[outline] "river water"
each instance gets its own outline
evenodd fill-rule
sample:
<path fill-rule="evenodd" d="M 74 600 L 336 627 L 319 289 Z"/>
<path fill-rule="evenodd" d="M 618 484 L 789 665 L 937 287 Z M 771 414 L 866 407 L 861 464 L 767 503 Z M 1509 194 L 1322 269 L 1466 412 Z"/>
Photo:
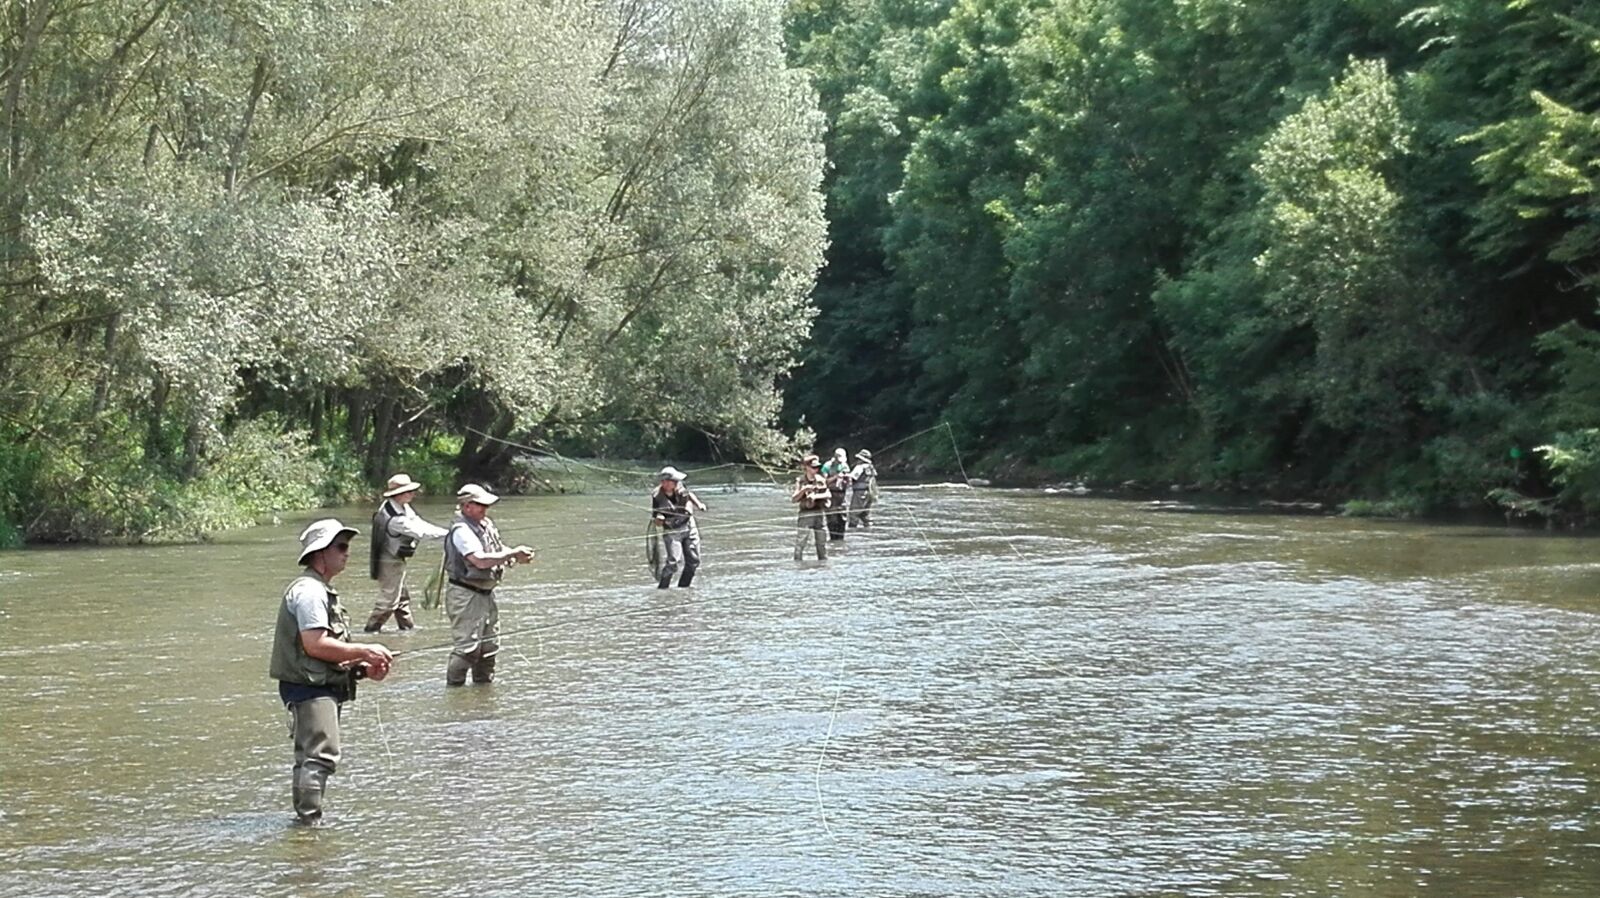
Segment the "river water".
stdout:
<path fill-rule="evenodd" d="M 1591 540 L 1499 529 L 1250 515 L 1141 503 L 941 487 L 887 490 L 875 530 L 854 534 L 826 564 L 792 562 L 792 511 L 777 488 L 703 489 L 705 565 L 694 590 L 655 591 L 642 564 L 643 498 L 621 492 L 507 499 L 494 509 L 501 529 L 542 549 L 536 566 L 514 569 L 501 593 L 504 642 L 497 684 L 446 691 L 440 613 L 422 611 L 419 631 L 383 640 L 404 654 L 387 682 L 367 685 L 345 715 L 345 758 L 329 789 L 330 826 L 291 826 L 287 719 L 265 674 L 274 618 L 308 514 L 192 547 L 24 550 L 0 558 L 0 896 L 477 895 L 1593 896 L 1600 893 L 1600 694 L 1600 572 Z M 375 593 L 359 542 L 342 590 L 358 624 Z M 423 502 L 424 515 L 441 522 L 449 510 Z"/>

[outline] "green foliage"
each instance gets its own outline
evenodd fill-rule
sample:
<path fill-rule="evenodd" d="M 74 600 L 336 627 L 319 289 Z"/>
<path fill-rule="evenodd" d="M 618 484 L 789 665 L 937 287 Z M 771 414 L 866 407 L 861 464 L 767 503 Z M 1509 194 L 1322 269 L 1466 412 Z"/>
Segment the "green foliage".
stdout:
<path fill-rule="evenodd" d="M 1340 510 L 1341 516 L 1359 518 L 1398 518 L 1402 519 L 1418 517 L 1427 512 L 1427 502 L 1417 495 L 1403 495 L 1376 500 L 1350 500 L 1342 505 Z"/>
<path fill-rule="evenodd" d="M 0 420 L 21 422 L 17 445 L 46 459 L 12 480 L 45 515 L 21 512 L 34 538 L 149 538 L 228 525 L 269 504 L 364 497 L 400 460 L 445 483 L 431 440 L 459 434 L 453 465 L 476 474 L 506 468 L 506 437 L 526 429 L 595 438 L 590 421 L 647 417 L 658 435 L 691 423 L 745 455 L 781 455 L 791 440 L 776 430 L 780 382 L 794 366 L 814 313 L 808 295 L 824 251 L 822 121 L 808 80 L 786 63 L 777 8 L 760 0 L 612 1 L 424 0 L 397 5 L 337 0 L 315 6 L 278 0 L 199 4 L 90 0 L 7 5 L 0 23 L 0 343 Z M 224 484 L 241 478 L 277 484 L 259 503 Z M 281 470 L 255 469 L 280 436 Z"/>
<path fill-rule="evenodd" d="M 44 463 L 44 453 L 39 447 L 25 443 L 26 432 L 10 424 L 0 424 L 0 548 L 11 548 L 20 544 L 24 535 L 24 529 Z"/>
<path fill-rule="evenodd" d="M 459 478 L 453 463 L 460 451 L 463 441 L 459 436 L 439 434 L 409 444 L 396 452 L 392 466 L 395 471 L 405 472 L 424 487 L 427 493 L 435 496 L 453 494 L 458 485 Z"/>
<path fill-rule="evenodd" d="M 791 5 L 792 57 L 814 72 L 830 122 L 830 264 L 819 293 L 819 337 L 787 396 L 790 416 L 845 431 L 952 421 L 963 445 L 994 464 L 1038 463 L 1073 476 L 1164 478 L 1370 498 L 1402 512 L 1480 506 L 1487 496 L 1542 494 L 1556 477 L 1575 484 L 1586 457 L 1567 435 L 1600 425 L 1584 369 L 1600 356 L 1575 343 L 1595 327 L 1600 149 L 1600 4 L 1450 0 L 1421 9 L 1397 0 L 1271 4 L 1155 0 L 965 0 L 912 20 L 891 3 L 858 1 Z M 1570 453 L 1512 459 L 1507 448 L 1573 443 Z M 1538 354 L 1538 336 L 1565 323 L 1572 332 L 1550 356 Z M 1589 506 L 1584 490 L 1568 489 L 1565 501 Z"/>
<path fill-rule="evenodd" d="M 275 416 L 241 422 L 218 438 L 206 460 L 202 476 L 185 479 L 145 463 L 139 442 L 125 422 L 108 422 L 89 460 L 82 463 L 65 454 L 49 458 L 33 488 L 33 494 L 60 498 L 39 504 L 36 515 L 27 522 L 27 538 L 54 541 L 109 540 L 135 542 L 197 539 L 213 531 L 252 524 L 271 512 L 315 506 L 328 500 L 350 498 L 318 493 L 314 485 L 337 481 L 304 432 L 285 428 Z"/>
<path fill-rule="evenodd" d="M 1586 428 L 1579 430 L 1558 432 L 1550 443 L 1536 447 L 1535 451 L 1543 458 L 1553 473 L 1553 482 L 1561 489 L 1561 498 L 1586 509 L 1600 508 L 1600 428 Z"/>

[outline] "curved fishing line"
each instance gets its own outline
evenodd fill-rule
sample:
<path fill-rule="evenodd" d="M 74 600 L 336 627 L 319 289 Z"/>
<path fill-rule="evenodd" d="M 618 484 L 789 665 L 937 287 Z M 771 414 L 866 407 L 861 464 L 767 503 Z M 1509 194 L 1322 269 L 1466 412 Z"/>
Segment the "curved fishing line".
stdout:
<path fill-rule="evenodd" d="M 1084 679 L 1084 674 L 1066 670 L 1047 661 L 1022 643 L 1013 638 L 1007 630 L 986 613 L 972 598 L 967 589 L 959 587 L 958 592 L 975 613 L 999 633 L 1008 643 L 1041 666 L 1066 676 Z M 943 560 L 944 556 L 940 554 L 915 514 L 906 509 L 906 514 L 910 517 L 919 536 L 935 558 Z"/>
<path fill-rule="evenodd" d="M 844 688 L 843 675 L 843 661 L 842 656 L 837 677 L 838 682 L 831 710 L 827 729 L 823 743 L 814 771 L 814 789 L 819 815 L 826 834 L 833 839 L 833 833 L 829 824 L 820 786 L 820 774 L 826 759 L 837 716 L 838 705 Z"/>
<path fill-rule="evenodd" d="M 923 435 L 939 429 L 942 427 L 949 427 L 948 422 L 942 420 L 940 423 L 916 432 L 901 439 L 883 446 L 876 450 L 880 455 L 916 438 Z"/>
<path fill-rule="evenodd" d="M 517 628 L 497 635 L 497 640 L 530 633 L 539 633 L 574 625 L 591 623 L 599 621 L 682 609 L 699 604 L 706 599 L 697 597 L 669 604 L 654 604 L 648 607 L 599 614 L 573 616 L 526 627 Z M 436 651 L 455 647 L 455 640 L 448 642 L 408 649 L 392 653 L 393 658 Z"/>
<path fill-rule="evenodd" d="M 702 533 L 744 529 L 774 529 L 778 523 L 785 522 L 792 525 L 796 516 L 792 513 L 781 517 L 732 522 L 724 524 L 698 525 L 697 529 Z M 623 537 L 611 537 L 548 545 L 535 545 L 535 549 L 541 551 L 634 541 L 640 538 L 636 535 Z M 502 536 L 514 534 L 526 534 L 545 531 L 545 527 L 528 527 L 500 531 Z"/>
<path fill-rule="evenodd" d="M 381 699 L 375 699 L 374 706 L 377 727 L 384 746 L 387 760 L 391 767 L 395 766 L 394 760 L 388 734 L 383 721 L 383 717 L 381 711 Z"/>
<path fill-rule="evenodd" d="M 1022 553 L 1010 536 L 1000 526 L 996 519 L 981 502 L 978 506 L 992 527 L 1007 543 L 1017 557 L 1025 560 L 1026 556 Z M 971 480 L 966 471 L 952 427 L 947 420 L 942 422 L 944 428 L 950 440 L 957 464 L 964 482 L 972 488 Z"/>

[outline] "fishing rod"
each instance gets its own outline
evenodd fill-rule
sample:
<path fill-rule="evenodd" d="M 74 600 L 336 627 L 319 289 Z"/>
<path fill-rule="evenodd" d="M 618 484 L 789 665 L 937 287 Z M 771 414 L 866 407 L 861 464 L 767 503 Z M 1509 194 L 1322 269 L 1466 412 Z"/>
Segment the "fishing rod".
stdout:
<path fill-rule="evenodd" d="M 698 532 L 716 532 L 746 528 L 771 528 L 778 523 L 786 522 L 792 525 L 796 519 L 796 514 L 792 513 L 781 517 L 698 526 Z M 533 547 L 540 551 L 633 541 L 639 538 L 634 536 L 583 540 L 576 542 Z M 516 534 L 525 534 L 543 530 L 543 527 L 527 527 L 501 531 L 502 536 Z M 828 512 L 816 512 L 823 515 Z"/>
<path fill-rule="evenodd" d="M 497 639 L 512 636 L 555 629 L 577 623 L 587 623 L 609 619 L 633 616 L 662 611 L 683 609 L 700 603 L 705 600 L 698 597 L 669 604 L 659 604 L 644 608 L 593 615 L 571 617 L 533 626 L 520 628 L 499 634 Z M 393 653 L 394 658 L 453 647 L 455 643 L 451 642 L 403 650 Z M 593 542 L 633 541 L 638 537 L 627 537 Z M 577 546 L 591 544 L 587 542 L 570 545 Z"/>
<path fill-rule="evenodd" d="M 678 610 L 697 604 L 705 600 L 697 597 L 670 604 L 660 604 L 647 607 L 593 615 L 567 617 L 542 624 L 519 628 L 496 635 L 497 640 L 513 636 L 556 629 L 575 624 L 591 623 L 603 620 L 634 616 L 663 611 Z M 394 658 L 451 648 L 456 644 L 453 640 L 449 642 L 415 648 L 406 649 L 391 653 Z"/>

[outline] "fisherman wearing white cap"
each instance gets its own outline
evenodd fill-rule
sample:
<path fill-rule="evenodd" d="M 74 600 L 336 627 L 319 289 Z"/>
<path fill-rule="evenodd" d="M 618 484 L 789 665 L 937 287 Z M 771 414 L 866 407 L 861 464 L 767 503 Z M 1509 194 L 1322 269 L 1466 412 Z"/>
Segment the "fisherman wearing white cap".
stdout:
<path fill-rule="evenodd" d="M 854 455 L 858 463 L 851 471 L 850 518 L 849 527 L 854 528 L 870 529 L 870 511 L 877 499 L 877 473 L 872 461 L 872 456 L 869 450 L 861 449 Z"/>
<path fill-rule="evenodd" d="M 445 543 L 445 571 L 449 582 L 444 595 L 444 606 L 451 623 L 454 647 L 447 663 L 446 682 L 448 686 L 464 686 L 469 671 L 475 683 L 485 684 L 493 681 L 498 649 L 499 628 L 498 607 L 494 592 L 507 565 L 532 562 L 534 552 L 528 545 L 506 548 L 494 523 L 488 516 L 488 508 L 500 499 L 479 484 L 468 483 L 457 491 L 460 513 L 452 525 Z"/>
<path fill-rule="evenodd" d="M 659 485 L 651 494 L 652 524 L 661 528 L 662 555 L 665 559 L 658 573 L 658 588 L 665 589 L 670 587 L 672 578 L 681 565 L 682 573 L 678 583 L 679 587 L 690 587 L 700 562 L 700 546 L 698 530 L 694 515 L 694 510 L 706 511 L 706 506 L 682 484 L 687 475 L 669 465 L 658 473 Z"/>
<path fill-rule="evenodd" d="M 847 511 L 851 482 L 850 468 L 845 450 L 841 447 L 835 450 L 833 458 L 821 467 L 820 472 L 825 479 L 830 493 L 830 504 L 826 514 L 826 523 L 830 541 L 844 541 L 847 527 Z"/>
<path fill-rule="evenodd" d="M 442 540 L 449 532 L 423 519 L 410 505 L 422 486 L 404 473 L 389 477 L 380 507 L 374 515 L 369 568 L 370 577 L 379 583 L 379 594 L 363 630 L 368 633 L 379 632 L 392 614 L 401 632 L 414 629 L 410 594 L 405 582 L 407 559 L 414 555 L 421 540 Z"/>
<path fill-rule="evenodd" d="M 356 679 L 383 680 L 389 670 L 393 655 L 382 645 L 349 642 L 350 623 L 331 582 L 348 564 L 351 540 L 359 531 L 330 518 L 314 522 L 301 533 L 299 562 L 305 569 L 289 584 L 279 608 L 270 663 L 270 676 L 279 681 L 279 695 L 290 713 L 295 762 L 292 779 L 292 804 L 300 821 L 313 826 L 321 822 L 327 778 L 335 771 L 340 755 L 340 716 L 342 704 L 354 698 Z"/>

